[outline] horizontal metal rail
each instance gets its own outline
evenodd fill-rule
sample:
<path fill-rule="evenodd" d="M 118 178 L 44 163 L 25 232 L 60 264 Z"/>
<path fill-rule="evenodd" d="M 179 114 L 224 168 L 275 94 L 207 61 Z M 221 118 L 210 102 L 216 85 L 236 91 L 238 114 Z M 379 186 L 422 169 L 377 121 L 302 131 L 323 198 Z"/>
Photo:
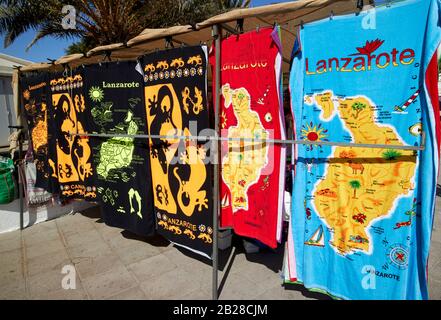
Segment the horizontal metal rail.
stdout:
<path fill-rule="evenodd" d="M 133 135 L 125 134 L 114 134 L 78 133 L 69 133 L 69 135 L 74 136 L 92 137 L 111 138 L 119 137 L 123 138 L 146 139 L 176 139 L 183 140 L 224 141 L 252 142 L 273 144 L 296 145 L 332 146 L 362 148 L 390 149 L 399 150 L 404 150 L 423 151 L 425 148 L 424 144 L 425 138 L 424 134 L 422 135 L 423 145 L 419 146 L 400 145 L 378 144 L 367 144 L 345 143 L 341 142 L 319 141 L 297 140 L 267 139 L 241 138 L 210 136 L 193 136 L 171 135 L 160 135 L 138 134 Z"/>

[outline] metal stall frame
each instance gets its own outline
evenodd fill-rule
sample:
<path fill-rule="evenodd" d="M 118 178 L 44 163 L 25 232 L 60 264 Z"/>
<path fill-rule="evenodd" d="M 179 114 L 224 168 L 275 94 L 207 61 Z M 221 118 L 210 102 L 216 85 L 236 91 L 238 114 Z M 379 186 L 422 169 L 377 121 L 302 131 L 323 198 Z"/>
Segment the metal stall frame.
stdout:
<path fill-rule="evenodd" d="M 212 78 L 215 82 L 213 96 L 214 104 L 215 136 L 196 136 L 138 135 L 116 134 L 69 133 L 72 135 L 98 137 L 129 137 L 141 139 L 152 138 L 158 138 L 190 140 L 211 140 L 217 142 L 212 144 L 212 151 L 216 160 L 213 164 L 213 206 L 212 210 L 213 220 L 213 240 L 212 244 L 213 248 L 212 259 L 212 299 L 217 300 L 219 296 L 218 279 L 219 260 L 218 251 L 218 242 L 220 203 L 219 188 L 220 190 L 220 163 L 221 149 L 220 145 L 221 141 L 249 141 L 270 143 L 286 145 L 302 145 L 335 146 L 362 148 L 373 148 L 421 151 L 425 149 L 425 136 L 423 131 L 420 146 L 398 145 L 364 144 L 322 141 L 289 140 L 273 139 L 260 139 L 232 138 L 222 137 L 220 133 L 220 104 L 221 100 L 220 93 L 221 79 L 220 81 L 221 69 L 221 49 L 222 31 L 233 34 L 239 34 L 227 22 L 235 21 L 235 17 L 227 20 L 229 21 L 216 20 L 217 17 L 213 17 L 213 21 L 205 23 L 199 24 L 193 30 L 197 31 L 211 26 L 211 36 L 213 40 L 213 45 L 215 49 L 215 66 Z M 23 68 L 25 72 L 60 67 L 62 60 L 64 67 L 70 68 L 69 63 L 74 62 L 78 59 L 96 57 L 101 50 L 105 53 L 105 57 L 109 58 L 112 51 L 124 48 L 130 48 L 132 44 L 130 40 L 129 43 L 104 46 L 93 49 L 85 56 L 81 54 L 64 57 L 55 62 L 43 64 L 37 64 L 31 67 Z M 302 0 L 292 4 L 301 6 L 303 2 L 305 7 L 311 6 L 311 12 L 315 12 L 326 7 L 320 7 L 321 0 Z M 358 11 L 363 7 L 363 1 L 359 0 L 328 0 L 329 4 L 349 3 L 347 4 L 355 3 Z M 179 43 L 169 35 L 161 35 L 146 41 L 166 40 L 166 50 L 171 41 Z M 284 8 L 282 3 L 277 5 L 271 5 L 275 9 L 274 13 L 280 13 Z M 257 15 L 255 16 L 264 24 L 269 24 Z M 303 25 L 303 19 L 299 22 L 296 22 L 295 26 Z M 254 14 L 256 8 L 251 8 L 250 15 Z M 283 58 L 284 63 L 289 64 L 290 60 Z M 98 62 L 91 58 L 90 63 L 96 63 Z M 342 13 L 352 13 L 346 11 L 342 9 Z M 187 45 L 183 41 L 180 45 Z M 302 18 L 297 16 L 295 20 Z M 250 18 L 248 14 L 245 19 Z"/>

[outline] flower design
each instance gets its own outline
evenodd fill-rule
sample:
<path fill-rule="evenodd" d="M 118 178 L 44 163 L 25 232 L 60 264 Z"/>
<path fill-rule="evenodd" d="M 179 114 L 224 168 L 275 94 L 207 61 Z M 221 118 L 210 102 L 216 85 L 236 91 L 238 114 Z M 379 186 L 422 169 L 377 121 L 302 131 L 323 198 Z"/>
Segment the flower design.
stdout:
<path fill-rule="evenodd" d="M 184 76 L 187 77 L 189 76 L 190 72 L 187 68 L 185 69 L 184 70 Z"/>
<path fill-rule="evenodd" d="M 164 75 L 166 79 L 168 79 L 170 74 L 168 71 L 165 71 Z"/>
<path fill-rule="evenodd" d="M 161 71 L 159 74 L 159 79 L 163 79 L 164 77 L 164 73 Z"/>
<path fill-rule="evenodd" d="M 182 71 L 183 70 L 179 69 L 178 70 L 176 73 L 177 77 L 179 77 L 179 79 L 182 75 Z"/>
<path fill-rule="evenodd" d="M 272 117 L 270 113 L 269 112 L 265 114 L 265 120 L 266 122 L 270 122 L 272 119 Z"/>
<path fill-rule="evenodd" d="M 176 73 L 173 69 L 170 73 L 170 77 L 173 78 L 175 77 Z"/>
<path fill-rule="evenodd" d="M 167 219 L 167 218 L 166 214 L 163 214 L 162 216 L 162 220 L 166 221 Z"/>
<path fill-rule="evenodd" d="M 30 91 L 29 90 L 25 90 L 23 93 L 23 97 L 27 100 L 31 99 L 30 98 Z"/>
<path fill-rule="evenodd" d="M 211 235 L 213 233 L 213 229 L 210 227 L 207 228 L 207 233 Z"/>
<path fill-rule="evenodd" d="M 202 224 L 199 226 L 199 231 L 201 232 L 205 232 L 206 228 L 206 226 Z"/>
<path fill-rule="evenodd" d="M 198 68 L 198 73 L 199 75 L 203 75 L 203 68 L 201 67 Z"/>
<path fill-rule="evenodd" d="M 195 76 L 196 72 L 196 69 L 195 68 L 191 68 L 190 71 L 191 76 Z"/>
<path fill-rule="evenodd" d="M 154 80 L 158 80 L 158 73 L 155 73 L 154 76 Z"/>
<path fill-rule="evenodd" d="M 154 80 L 154 78 L 152 74 L 149 75 L 149 80 L 152 81 Z"/>

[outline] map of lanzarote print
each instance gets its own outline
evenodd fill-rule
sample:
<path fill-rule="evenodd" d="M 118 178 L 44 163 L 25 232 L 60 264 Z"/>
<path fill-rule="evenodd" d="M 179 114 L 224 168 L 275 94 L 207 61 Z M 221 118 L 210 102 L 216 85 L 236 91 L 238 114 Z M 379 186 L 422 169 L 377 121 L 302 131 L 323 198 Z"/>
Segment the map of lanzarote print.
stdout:
<path fill-rule="evenodd" d="M 111 169 L 120 169 L 129 166 L 132 161 L 134 148 L 134 139 L 129 137 L 115 137 L 103 142 L 100 149 L 100 162 L 97 168 L 97 173 L 104 178 L 106 179 Z M 138 126 L 133 119 L 133 113 L 128 110 L 127 116 L 124 122 L 128 124 L 127 134 L 132 135 L 136 134 L 138 130 Z"/>
<path fill-rule="evenodd" d="M 414 151 L 372 148 L 335 147 L 328 161 L 322 179 L 318 181 L 312 192 L 315 211 L 331 230 L 331 238 L 329 242 L 335 251 L 343 255 L 350 254 L 356 251 L 362 251 L 368 254 L 372 253 L 372 240 L 367 230 L 373 222 L 387 217 L 392 211 L 397 200 L 402 196 L 409 196 L 414 186 L 413 182 L 416 165 L 416 158 Z M 403 141 L 393 127 L 375 123 L 375 113 L 376 107 L 370 99 L 364 96 L 344 97 L 336 97 L 330 90 L 304 97 L 306 103 L 321 109 L 321 119 L 328 121 L 337 112 L 345 127 L 350 133 L 353 143 L 360 144 L 377 144 L 404 145 Z"/>
<path fill-rule="evenodd" d="M 222 176 L 223 180 L 230 190 L 232 199 L 231 204 L 234 213 L 240 209 L 248 210 L 248 197 L 247 192 L 250 186 L 258 182 L 262 170 L 268 162 L 268 146 L 261 142 L 228 141 L 228 153 L 222 158 Z M 257 112 L 251 110 L 251 99 L 249 93 L 245 88 L 231 89 L 228 83 L 222 87 L 222 94 L 224 98 L 226 108 L 232 105 L 235 116 L 237 120 L 237 125 L 228 127 L 228 138 L 242 138 L 267 139 L 269 134 L 262 124 Z"/>

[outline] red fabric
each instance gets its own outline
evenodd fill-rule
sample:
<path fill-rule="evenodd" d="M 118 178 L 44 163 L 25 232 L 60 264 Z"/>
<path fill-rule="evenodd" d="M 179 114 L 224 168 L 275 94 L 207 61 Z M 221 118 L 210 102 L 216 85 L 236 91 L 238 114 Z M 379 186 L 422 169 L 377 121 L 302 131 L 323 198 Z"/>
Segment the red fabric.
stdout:
<path fill-rule="evenodd" d="M 276 72 L 275 63 L 279 50 L 271 35 L 273 30 L 269 27 L 260 30 L 227 38 L 221 41 L 221 115 L 221 128 L 223 137 L 247 137 L 247 134 L 236 134 L 240 128 L 252 128 L 250 135 L 254 136 L 256 127 L 262 129 L 259 135 L 277 139 L 281 139 L 283 113 L 280 113 L 280 96 L 276 79 L 280 76 L 280 71 Z M 250 153 L 250 142 L 236 143 L 222 141 L 222 171 L 220 179 L 221 187 L 220 200 L 221 204 L 220 227 L 233 227 L 236 234 L 256 239 L 273 248 L 277 247 L 277 234 L 279 214 L 281 207 L 279 197 L 283 197 L 283 189 L 284 183 L 279 180 L 284 176 L 280 174 L 281 146 L 272 144 L 255 146 L 256 154 Z M 247 159 L 264 159 L 267 153 L 267 164 L 258 165 L 258 160 L 246 163 Z M 214 47 L 210 55 L 210 61 L 214 75 L 215 57 Z M 236 159 L 243 157 L 237 165 L 227 161 L 229 155 Z"/>
<path fill-rule="evenodd" d="M 430 62 L 426 71 L 425 80 L 426 85 L 433 109 L 434 115 L 436 135 L 438 150 L 438 156 L 440 153 L 441 129 L 440 108 L 439 103 L 438 80 L 438 66 L 437 53 L 435 53 Z M 427 260 L 426 269 L 426 276 L 428 279 L 428 262 Z"/>
<path fill-rule="evenodd" d="M 437 54 L 435 53 L 430 62 L 427 69 L 425 78 L 426 84 L 433 108 L 434 109 L 435 121 L 436 134 L 438 149 L 438 155 L 440 151 L 441 131 L 440 108 L 439 103 L 438 80 L 438 65 Z"/>

